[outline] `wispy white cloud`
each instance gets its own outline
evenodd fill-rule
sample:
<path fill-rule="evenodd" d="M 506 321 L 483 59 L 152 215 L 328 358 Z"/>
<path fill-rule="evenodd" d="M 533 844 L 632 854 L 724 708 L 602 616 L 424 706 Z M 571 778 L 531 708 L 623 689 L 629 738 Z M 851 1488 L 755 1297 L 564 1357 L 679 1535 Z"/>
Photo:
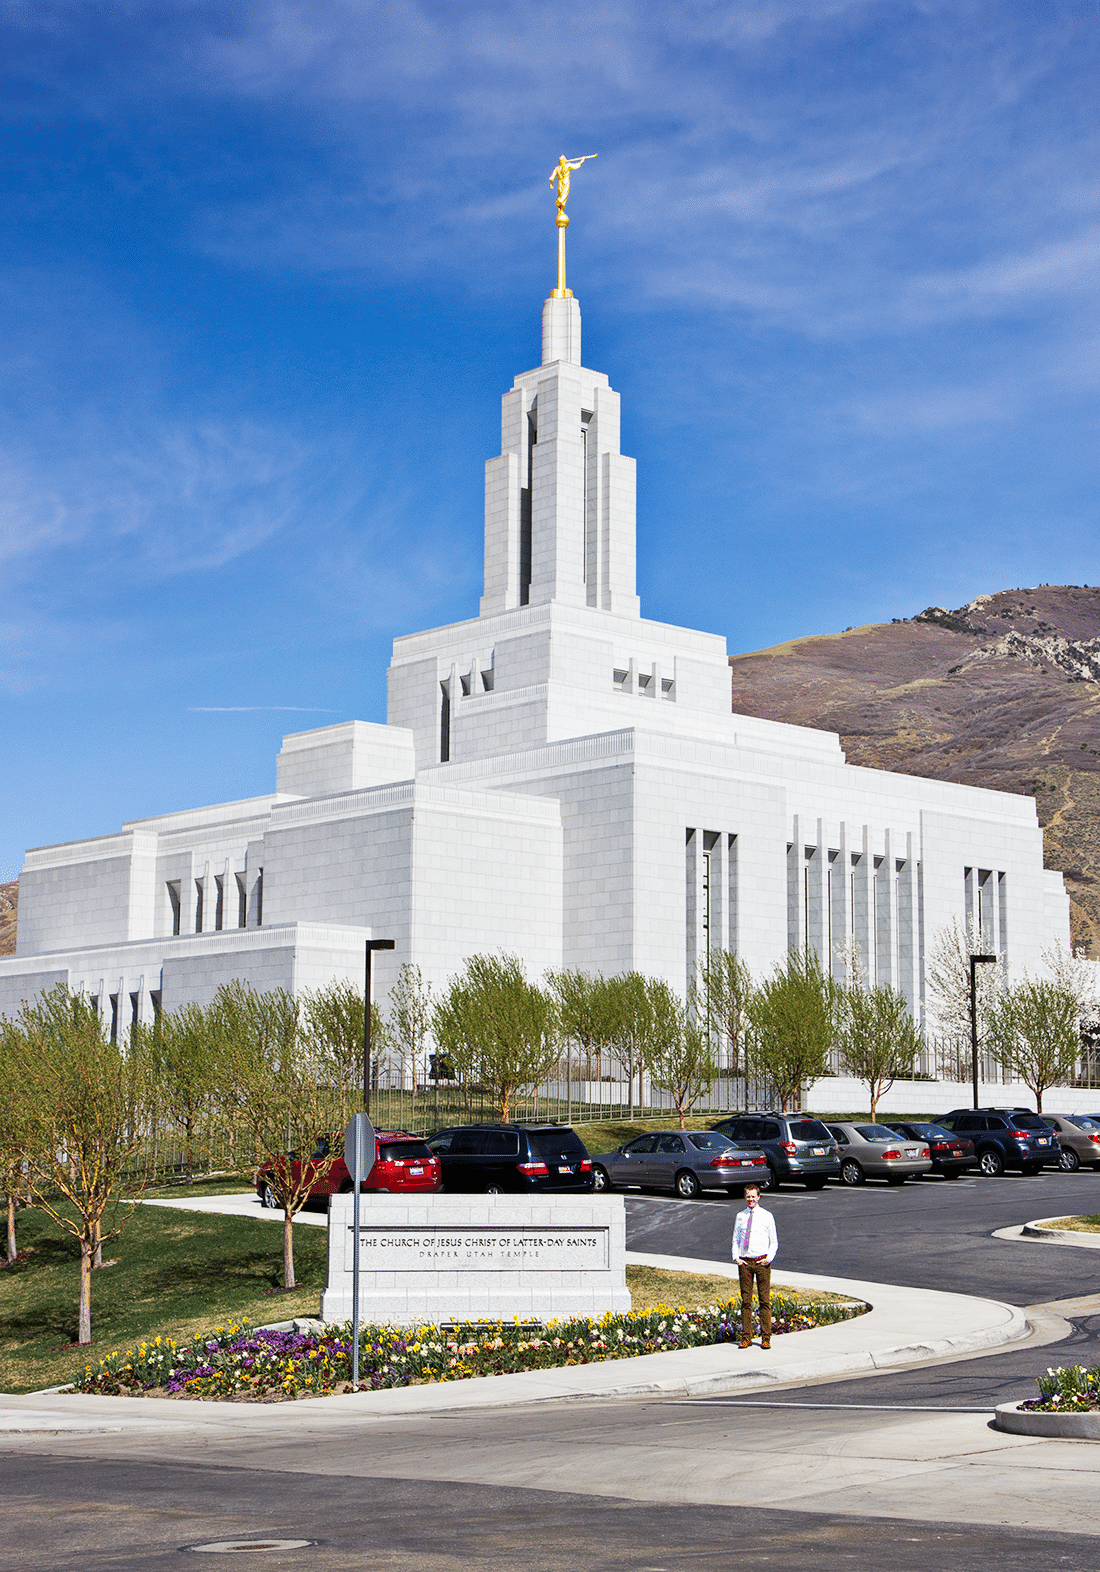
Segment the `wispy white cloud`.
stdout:
<path fill-rule="evenodd" d="M 200 714 L 236 714 L 267 712 L 276 713 L 289 712 L 298 713 L 331 714 L 340 712 L 329 708 L 291 705 L 250 705 L 248 706 L 188 706 L 186 712 Z"/>

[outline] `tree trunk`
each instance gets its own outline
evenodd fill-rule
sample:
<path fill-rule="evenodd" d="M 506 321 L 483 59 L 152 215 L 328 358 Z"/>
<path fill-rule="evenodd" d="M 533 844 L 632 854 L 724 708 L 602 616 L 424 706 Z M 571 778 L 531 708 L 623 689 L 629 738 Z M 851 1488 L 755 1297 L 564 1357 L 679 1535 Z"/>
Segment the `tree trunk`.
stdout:
<path fill-rule="evenodd" d="M 87 1231 L 81 1237 L 81 1250 L 79 1280 L 78 1344 L 88 1344 L 92 1342 L 90 1308 L 93 1241 Z"/>
<path fill-rule="evenodd" d="M 283 1249 L 284 1253 L 284 1287 L 290 1289 L 296 1286 L 294 1267 L 293 1244 L 293 1219 L 289 1211 L 284 1211 Z"/>
<path fill-rule="evenodd" d="M 17 1258 L 16 1220 L 16 1200 L 14 1191 L 9 1190 L 6 1197 L 7 1207 L 6 1251 L 9 1264 L 14 1262 Z"/>
<path fill-rule="evenodd" d="M 92 1263 L 93 1270 L 102 1267 L 102 1253 L 101 1222 L 98 1218 L 94 1225 L 94 1253 Z"/>

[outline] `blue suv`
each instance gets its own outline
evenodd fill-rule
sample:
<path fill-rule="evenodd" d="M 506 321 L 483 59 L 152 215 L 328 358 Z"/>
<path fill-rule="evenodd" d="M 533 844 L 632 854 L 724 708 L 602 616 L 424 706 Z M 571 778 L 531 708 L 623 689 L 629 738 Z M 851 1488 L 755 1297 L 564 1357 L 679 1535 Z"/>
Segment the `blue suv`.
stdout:
<path fill-rule="evenodd" d="M 984 1107 L 977 1109 L 960 1109 L 936 1118 L 936 1122 L 973 1143 L 979 1171 L 986 1176 L 1000 1176 L 1007 1169 L 1016 1169 L 1028 1176 L 1037 1175 L 1045 1164 L 1058 1159 L 1061 1150 L 1056 1133 L 1038 1114 L 1025 1109 Z"/>

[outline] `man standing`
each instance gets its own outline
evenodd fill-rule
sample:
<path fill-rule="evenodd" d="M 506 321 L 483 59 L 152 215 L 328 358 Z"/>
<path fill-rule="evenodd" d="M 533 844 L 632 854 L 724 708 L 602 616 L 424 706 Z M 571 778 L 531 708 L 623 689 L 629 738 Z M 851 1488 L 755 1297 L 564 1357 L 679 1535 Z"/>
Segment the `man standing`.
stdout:
<path fill-rule="evenodd" d="M 774 1219 L 771 1213 L 759 1205 L 760 1191 L 757 1185 L 748 1185 L 744 1192 L 745 1208 L 737 1215 L 733 1237 L 733 1258 L 739 1270 L 742 1328 L 740 1348 L 750 1348 L 752 1340 L 752 1301 L 754 1279 L 759 1303 L 763 1349 L 769 1349 L 771 1336 L 771 1313 L 770 1298 L 771 1264 L 777 1252 L 778 1242 Z"/>

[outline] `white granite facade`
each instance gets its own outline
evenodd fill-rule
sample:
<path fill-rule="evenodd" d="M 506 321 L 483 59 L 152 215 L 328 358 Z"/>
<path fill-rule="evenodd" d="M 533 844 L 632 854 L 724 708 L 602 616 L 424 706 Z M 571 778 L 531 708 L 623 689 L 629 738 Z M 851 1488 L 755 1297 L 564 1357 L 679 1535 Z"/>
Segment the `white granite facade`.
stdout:
<path fill-rule="evenodd" d="M 635 967 L 682 988 L 708 947 L 731 946 L 759 973 L 807 941 L 834 961 L 842 940 L 856 939 L 873 978 L 894 983 L 921 1012 L 926 952 L 939 927 L 971 916 L 1010 971 L 1041 971 L 1043 949 L 1070 936 L 1062 876 L 1046 871 L 1033 799 L 849 766 L 834 734 L 731 714 L 729 665 L 722 637 L 643 620 L 635 590 L 634 463 L 619 452 L 619 403 L 605 376 L 580 365 L 580 309 L 573 299 L 547 301 L 543 324 L 544 365 L 520 375 L 503 399 L 501 454 L 485 467 L 485 590 L 478 618 L 394 640 L 386 725 L 350 722 L 284 738 L 274 795 L 128 823 L 119 834 L 28 852 L 21 880 L 17 957 L 0 962 L 0 1012 L 60 979 L 95 996 L 119 1028 L 190 997 L 205 1001 L 230 976 L 297 989 L 361 972 L 365 938 L 393 937 L 397 947 L 374 961 L 380 995 L 407 959 L 440 984 L 478 950 L 519 952 L 534 975 L 559 964 L 609 972 Z"/>

